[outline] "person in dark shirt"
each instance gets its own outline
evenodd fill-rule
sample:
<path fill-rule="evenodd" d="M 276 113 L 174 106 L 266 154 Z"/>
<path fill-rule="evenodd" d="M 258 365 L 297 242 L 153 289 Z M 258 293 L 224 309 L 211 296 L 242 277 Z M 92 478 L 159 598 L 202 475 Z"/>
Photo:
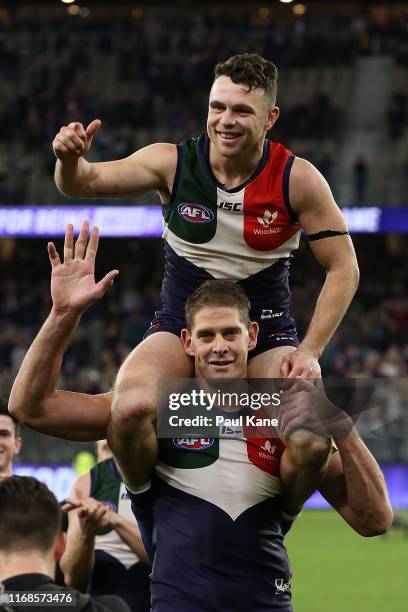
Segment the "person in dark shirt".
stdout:
<path fill-rule="evenodd" d="M 24 596 L 39 606 L 31 605 L 30 609 L 34 612 L 44 609 L 44 602 L 55 602 L 55 606 L 47 604 L 49 610 L 60 609 L 62 600 L 68 602 L 72 596 L 76 603 L 68 608 L 73 611 L 94 612 L 130 612 L 129 608 L 121 598 L 111 595 L 92 597 L 80 593 L 76 590 L 57 585 L 54 579 L 56 562 L 62 555 L 65 545 L 65 534 L 61 531 L 62 520 L 60 507 L 55 497 L 46 485 L 31 477 L 12 476 L 0 481 L 0 610 L 25 610 L 27 605 L 18 606 Z"/>
<path fill-rule="evenodd" d="M 0 398 L 0 480 L 7 477 L 11 476 L 13 472 L 13 459 L 19 452 L 21 448 L 22 442 L 20 431 L 20 426 L 16 418 L 8 412 L 6 401 Z"/>

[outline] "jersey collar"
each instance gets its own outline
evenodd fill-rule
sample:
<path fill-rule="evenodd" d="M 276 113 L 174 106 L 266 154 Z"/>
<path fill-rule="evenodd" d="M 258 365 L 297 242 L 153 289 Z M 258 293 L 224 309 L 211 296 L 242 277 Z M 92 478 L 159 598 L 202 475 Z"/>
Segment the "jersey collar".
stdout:
<path fill-rule="evenodd" d="M 255 178 L 260 174 L 266 165 L 269 159 L 270 148 L 269 143 L 269 139 L 265 139 L 262 156 L 257 167 L 251 176 L 243 183 L 236 187 L 228 189 L 226 186 L 219 182 L 213 173 L 209 159 L 209 155 L 210 141 L 207 134 L 202 134 L 199 138 L 198 148 L 200 160 L 207 173 L 217 187 L 228 193 L 236 193 L 240 191 Z"/>

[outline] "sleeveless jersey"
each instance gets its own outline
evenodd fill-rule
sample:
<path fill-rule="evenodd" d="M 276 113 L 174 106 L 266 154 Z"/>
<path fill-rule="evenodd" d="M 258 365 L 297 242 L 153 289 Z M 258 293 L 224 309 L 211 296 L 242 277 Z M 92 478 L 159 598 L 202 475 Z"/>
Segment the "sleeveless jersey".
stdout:
<path fill-rule="evenodd" d="M 222 427 L 218 438 L 201 438 L 188 431 L 183 438 L 159 439 L 159 454 L 151 487 L 143 493 L 130 493 L 133 508 L 143 534 L 153 527 L 153 542 L 155 553 L 152 575 L 152 609 L 156 611 L 183 612 L 219 611 L 230 612 L 243 611 L 280 610 L 287 612 L 291 610 L 290 569 L 283 539 L 280 499 L 279 462 L 284 446 L 281 440 L 273 438 L 252 438 L 250 429 L 245 426 Z"/>
<path fill-rule="evenodd" d="M 91 480 L 91 487 L 90 496 L 97 500 L 109 505 L 112 509 L 130 522 L 135 523 L 135 519 L 132 512 L 129 497 L 126 488 L 116 474 L 113 465 L 113 459 L 108 459 L 97 464 L 90 470 Z M 136 554 L 127 546 L 113 528 L 108 527 L 103 529 L 101 534 L 97 535 L 95 539 L 95 550 L 102 550 L 114 557 L 119 561 L 127 568 L 140 561 Z"/>
<path fill-rule="evenodd" d="M 300 227 L 289 205 L 289 176 L 294 157 L 282 144 L 266 140 L 262 158 L 254 174 L 242 185 L 233 189 L 228 189 L 221 185 L 213 175 L 209 161 L 209 139 L 205 136 L 189 139 L 178 145 L 178 162 L 170 204 L 163 206 L 165 250 L 166 261 L 162 292 L 164 308 L 177 315 L 184 314 L 184 305 L 187 297 L 205 280 L 213 278 L 239 281 L 248 294 L 254 311 L 269 307 L 288 311 L 290 304 L 289 277 L 289 258 L 292 251 L 299 246 Z"/>

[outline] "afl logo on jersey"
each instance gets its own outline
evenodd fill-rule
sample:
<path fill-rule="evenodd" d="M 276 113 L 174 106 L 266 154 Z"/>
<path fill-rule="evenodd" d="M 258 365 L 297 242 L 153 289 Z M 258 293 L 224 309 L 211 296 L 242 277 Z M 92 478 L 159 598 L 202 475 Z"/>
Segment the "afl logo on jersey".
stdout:
<path fill-rule="evenodd" d="M 185 203 L 181 203 L 178 207 L 178 212 L 181 217 L 185 220 L 191 223 L 207 223 L 211 222 L 214 218 L 214 213 L 208 208 L 204 206 L 199 204 Z"/>
<path fill-rule="evenodd" d="M 212 446 L 214 442 L 214 438 L 204 438 L 186 437 L 181 438 L 173 438 L 173 442 L 176 447 L 181 449 L 194 450 L 204 450 Z"/>

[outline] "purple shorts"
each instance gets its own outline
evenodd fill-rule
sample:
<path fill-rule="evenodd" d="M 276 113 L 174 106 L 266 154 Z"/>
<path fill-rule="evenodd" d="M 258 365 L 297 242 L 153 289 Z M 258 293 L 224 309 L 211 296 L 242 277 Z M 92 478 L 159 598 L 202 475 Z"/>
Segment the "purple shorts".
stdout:
<path fill-rule="evenodd" d="M 257 345 L 249 354 L 248 359 L 252 358 L 269 350 L 282 346 L 288 346 L 299 347 L 299 342 L 296 329 L 293 318 L 286 312 L 282 312 L 267 310 L 263 310 L 258 313 L 251 313 L 251 319 L 257 322 L 259 326 L 259 331 Z M 152 321 L 150 326 L 144 334 L 144 338 L 158 332 L 169 332 L 181 337 L 181 330 L 186 326 L 184 317 L 178 316 L 164 309 L 155 313 L 155 317 Z"/>

